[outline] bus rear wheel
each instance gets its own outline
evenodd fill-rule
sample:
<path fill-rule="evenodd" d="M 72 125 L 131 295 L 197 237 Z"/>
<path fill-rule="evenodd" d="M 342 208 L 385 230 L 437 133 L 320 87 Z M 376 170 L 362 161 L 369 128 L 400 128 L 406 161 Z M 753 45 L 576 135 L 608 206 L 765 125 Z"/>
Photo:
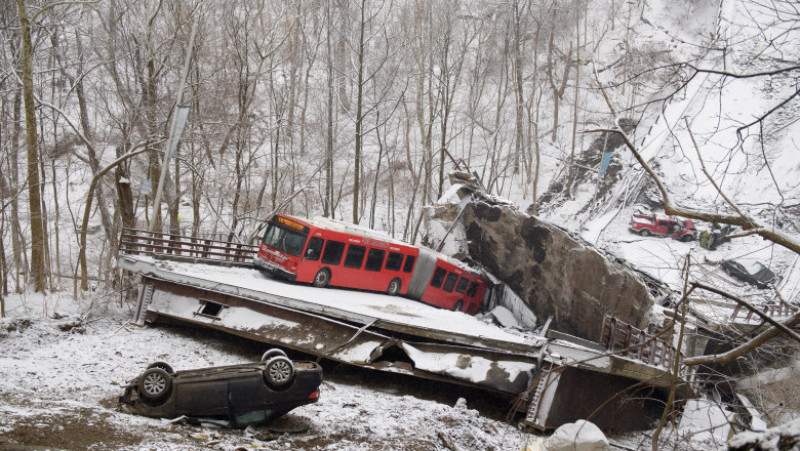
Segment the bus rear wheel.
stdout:
<path fill-rule="evenodd" d="M 324 288 L 328 286 L 330 282 L 331 276 L 330 271 L 326 268 L 321 268 L 317 273 L 314 278 L 313 282 L 313 286 L 320 288 Z"/>
<path fill-rule="evenodd" d="M 455 304 L 453 308 L 453 311 L 461 311 L 463 305 L 463 301 L 462 300 L 458 300 Z"/>
<path fill-rule="evenodd" d="M 401 289 L 401 283 L 399 279 L 395 278 L 390 283 L 387 290 L 387 294 L 390 296 L 394 296 L 398 295 Z"/>

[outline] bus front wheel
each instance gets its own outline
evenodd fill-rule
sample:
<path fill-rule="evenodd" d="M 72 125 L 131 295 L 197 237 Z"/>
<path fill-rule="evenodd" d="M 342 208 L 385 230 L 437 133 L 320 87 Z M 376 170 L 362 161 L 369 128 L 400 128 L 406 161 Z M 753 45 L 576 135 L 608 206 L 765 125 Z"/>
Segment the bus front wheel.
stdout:
<path fill-rule="evenodd" d="M 330 271 L 326 268 L 321 268 L 317 273 L 314 278 L 313 282 L 313 286 L 320 288 L 324 288 L 328 286 L 330 282 L 331 276 Z"/>
<path fill-rule="evenodd" d="M 455 312 L 461 311 L 463 305 L 463 301 L 462 300 L 458 300 L 455 304 L 453 308 L 453 311 L 457 311 Z"/>
<path fill-rule="evenodd" d="M 395 296 L 399 294 L 401 287 L 401 283 L 399 279 L 395 278 L 390 283 L 387 290 L 387 294 L 391 296 Z"/>

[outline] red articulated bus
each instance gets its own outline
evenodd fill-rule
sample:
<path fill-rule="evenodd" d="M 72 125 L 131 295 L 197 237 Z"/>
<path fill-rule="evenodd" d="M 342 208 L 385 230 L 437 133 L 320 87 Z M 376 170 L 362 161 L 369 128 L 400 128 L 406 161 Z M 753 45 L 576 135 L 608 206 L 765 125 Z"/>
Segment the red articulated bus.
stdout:
<path fill-rule="evenodd" d="M 325 218 L 302 220 L 289 216 L 276 214 L 269 221 L 257 255 L 254 259 L 255 266 L 272 274 L 296 282 L 310 283 L 321 288 L 332 286 L 384 292 L 390 295 L 401 295 L 442 308 L 474 314 L 479 310 L 488 285 L 481 276 L 461 263 L 436 252 L 391 239 L 371 230 Z"/>

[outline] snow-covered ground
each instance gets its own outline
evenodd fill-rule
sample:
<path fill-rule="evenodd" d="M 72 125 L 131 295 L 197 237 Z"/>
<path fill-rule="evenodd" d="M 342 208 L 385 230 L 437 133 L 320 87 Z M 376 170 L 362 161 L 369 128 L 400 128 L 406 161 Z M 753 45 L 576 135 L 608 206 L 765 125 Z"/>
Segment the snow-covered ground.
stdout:
<path fill-rule="evenodd" d="M 116 405 L 126 383 L 153 361 L 167 361 L 177 370 L 242 363 L 259 359 L 265 345 L 206 329 L 172 326 L 138 326 L 131 324 L 131 304 L 112 294 L 96 293 L 77 304 L 66 296 L 14 295 L 7 298 L 7 318 L 0 320 L 0 447 L 14 448 L 16 444 L 63 449 L 143 449 L 155 450 L 222 449 L 413 450 L 523 450 L 540 436 L 520 429 L 521 415 L 509 418 L 510 401 L 479 390 L 323 362 L 324 376 L 319 403 L 297 408 L 271 425 L 238 430 L 141 417 L 123 412 Z M 630 449 L 649 448 L 652 431 L 609 437 L 612 443 Z M 670 427 L 662 435 L 678 449 L 690 449 Z M 724 445 L 711 438 L 701 445 L 710 450 Z M 295 360 L 309 357 L 289 353 Z"/>
<path fill-rule="evenodd" d="M 80 320 L 89 303 L 79 306 L 60 298 L 36 296 L 10 296 L 6 319 L 0 320 L 0 447 L 17 443 L 69 449 L 237 449 L 316 449 L 339 450 L 374 449 L 478 449 L 521 450 L 532 436 L 520 432 L 514 424 L 502 421 L 509 403 L 484 392 L 347 367 L 326 365 L 319 403 L 295 409 L 271 428 L 304 432 L 277 433 L 266 427 L 235 430 L 179 424 L 122 413 L 115 404 L 127 381 L 141 373 L 149 362 L 166 359 L 176 370 L 257 361 L 265 345 L 206 330 L 171 327 L 140 327 L 130 324 L 130 314 L 113 297 L 97 296 L 91 302 L 109 309 L 104 315 Z"/>

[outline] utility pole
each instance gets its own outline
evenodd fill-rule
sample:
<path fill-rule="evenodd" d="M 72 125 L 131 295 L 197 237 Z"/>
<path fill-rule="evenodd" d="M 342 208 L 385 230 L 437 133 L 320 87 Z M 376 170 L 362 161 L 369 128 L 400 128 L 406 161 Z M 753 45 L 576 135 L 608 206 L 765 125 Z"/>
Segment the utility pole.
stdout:
<path fill-rule="evenodd" d="M 184 126 L 188 117 L 189 107 L 183 105 L 183 95 L 190 66 L 191 59 L 197 28 L 197 21 L 195 21 L 192 26 L 189 44 L 187 48 L 184 66 L 182 70 L 176 105 L 176 111 L 172 119 L 169 138 L 167 142 L 167 147 L 161 167 L 161 170 L 153 205 L 153 210 L 150 223 L 149 230 L 152 233 L 160 215 L 160 206 L 163 189 L 164 184 L 168 170 L 168 164 L 180 138 Z"/>

